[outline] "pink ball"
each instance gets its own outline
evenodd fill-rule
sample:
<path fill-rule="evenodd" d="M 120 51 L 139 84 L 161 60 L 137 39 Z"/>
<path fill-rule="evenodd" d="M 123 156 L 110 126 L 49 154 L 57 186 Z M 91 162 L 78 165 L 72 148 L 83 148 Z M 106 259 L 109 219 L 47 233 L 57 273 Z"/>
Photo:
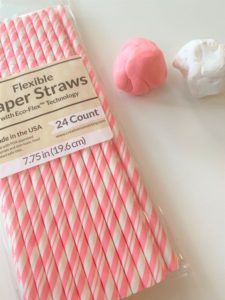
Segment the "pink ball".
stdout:
<path fill-rule="evenodd" d="M 151 41 L 147 40 L 143 38 L 134 38 L 125 43 L 120 52 L 115 62 L 114 66 L 114 70 L 113 74 L 115 83 L 118 88 L 128 93 L 135 95 L 141 95 L 146 94 L 151 91 L 151 90 L 160 86 L 165 82 L 167 75 L 167 68 L 164 56 L 162 52 L 156 44 Z"/>

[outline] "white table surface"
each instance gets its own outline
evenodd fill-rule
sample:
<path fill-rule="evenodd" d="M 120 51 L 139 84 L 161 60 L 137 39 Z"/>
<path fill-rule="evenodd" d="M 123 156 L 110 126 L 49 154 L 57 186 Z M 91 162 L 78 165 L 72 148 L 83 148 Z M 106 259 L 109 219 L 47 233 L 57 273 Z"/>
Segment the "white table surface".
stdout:
<path fill-rule="evenodd" d="M 210 37 L 225 42 L 225 0 L 219 0 L 137 0 L 76 0 L 74 4 L 81 34 L 89 55 L 102 81 L 112 109 L 120 124 L 129 145 L 138 163 L 145 182 L 149 189 L 151 196 L 162 209 L 177 246 L 190 266 L 188 275 L 177 279 L 173 279 L 133 297 L 130 299 L 175 300 L 225 300 L 225 133 L 225 95 L 202 100 L 195 100 L 190 97 L 179 75 L 171 66 L 172 59 L 176 52 L 183 44 L 192 39 Z M 165 52 L 169 68 L 169 77 L 167 83 L 162 89 L 155 91 L 143 99 L 133 98 L 115 89 L 112 79 L 112 65 L 119 48 L 127 39 L 136 36 L 142 36 L 154 40 Z M 0 242 L 0 298 L 4 300 L 12 300 L 17 299 L 13 286 L 2 242 Z"/>

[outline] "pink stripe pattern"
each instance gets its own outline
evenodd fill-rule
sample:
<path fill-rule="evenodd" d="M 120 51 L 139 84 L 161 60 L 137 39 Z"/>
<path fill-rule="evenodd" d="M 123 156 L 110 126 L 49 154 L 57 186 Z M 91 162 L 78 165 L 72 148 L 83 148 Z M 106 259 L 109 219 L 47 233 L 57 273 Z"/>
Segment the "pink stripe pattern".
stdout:
<path fill-rule="evenodd" d="M 161 223 L 159 213 L 150 199 L 134 161 L 121 134 L 89 61 L 82 48 L 71 16 L 64 6 L 57 6 L 0 23 L 0 79 L 22 71 L 77 55 L 81 56 L 114 134 L 113 140 L 83 150 L 6 178 L 0 181 L 0 208 L 9 242 L 22 298 L 29 300 L 37 299 L 77 299 L 92 300 L 107 299 L 112 300 L 121 299 L 165 280 L 169 272 L 176 271 L 179 267 L 178 258 Z"/>

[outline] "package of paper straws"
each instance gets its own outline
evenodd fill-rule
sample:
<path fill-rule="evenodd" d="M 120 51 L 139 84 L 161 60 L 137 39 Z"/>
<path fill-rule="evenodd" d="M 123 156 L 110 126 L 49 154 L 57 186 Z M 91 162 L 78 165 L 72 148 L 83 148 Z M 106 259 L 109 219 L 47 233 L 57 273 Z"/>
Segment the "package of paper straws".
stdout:
<path fill-rule="evenodd" d="M 37 10 L 31 12 L 31 1 L 6 1 L 6 5 L 18 7 L 13 16 L 1 15 L 0 30 L 0 193 L 1 219 L 4 229 L 9 256 L 21 298 L 31 300 L 42 299 L 113 299 L 122 299 L 163 281 L 173 272 L 179 271 L 180 263 L 179 257 L 170 241 L 166 229 L 162 226 L 161 216 L 149 197 L 134 161 L 119 130 L 93 69 L 81 45 L 73 14 L 68 3 L 56 1 L 42 1 L 35 3 Z"/>

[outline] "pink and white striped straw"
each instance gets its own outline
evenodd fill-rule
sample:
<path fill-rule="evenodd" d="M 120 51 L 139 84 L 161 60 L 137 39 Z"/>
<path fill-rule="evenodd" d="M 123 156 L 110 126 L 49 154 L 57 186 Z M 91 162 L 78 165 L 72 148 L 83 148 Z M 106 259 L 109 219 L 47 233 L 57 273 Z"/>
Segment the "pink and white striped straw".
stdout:
<path fill-rule="evenodd" d="M 76 285 L 74 285 L 72 277 L 67 283 L 67 288 L 66 293 L 67 295 L 71 295 L 77 291 L 78 291 L 81 298 L 85 297 L 89 299 L 91 292 L 85 275 L 83 269 L 78 252 L 71 233 L 67 218 L 64 212 L 59 194 L 56 187 L 53 175 L 51 172 L 51 168 L 49 163 L 40 166 L 40 170 L 42 177 L 49 199 L 52 199 L 52 195 L 55 200 L 51 205 L 53 213 L 57 222 L 58 229 L 60 233 L 62 239 L 66 254 L 70 264 L 71 269 Z M 54 62 L 54 57 L 52 51 L 48 43 L 47 37 L 43 29 L 41 21 L 37 13 L 32 15 L 32 18 L 28 16 L 24 18 L 25 27 L 30 40 L 33 47 L 33 51 L 37 51 L 37 58 L 39 65 L 43 64 L 47 62 Z M 69 287 L 68 283 L 71 284 L 70 289 L 70 294 L 69 293 Z"/>
<path fill-rule="evenodd" d="M 161 223 L 158 215 L 152 203 L 148 197 L 147 193 L 136 167 L 134 161 L 131 156 L 129 152 L 115 120 L 111 113 L 110 109 L 103 93 L 99 85 L 95 76 L 92 68 L 80 44 L 79 40 L 76 35 L 74 27 L 73 22 L 63 6 L 59 6 L 58 10 L 62 19 L 62 22 L 67 30 L 69 36 L 74 48 L 78 54 L 82 56 L 86 62 L 86 66 L 90 74 L 92 74 L 92 81 L 94 85 L 102 103 L 103 108 L 106 114 L 109 121 L 114 134 L 114 139 L 115 145 L 132 184 L 132 186 L 143 208 L 146 212 L 151 230 L 154 235 L 155 233 L 155 238 L 169 269 L 172 271 L 176 270 L 178 267 L 178 262 L 177 257 L 172 248 L 169 240 Z"/>
<path fill-rule="evenodd" d="M 5 227 L 11 241 L 13 258 L 15 263 L 20 286 L 24 299 L 107 299 L 112 300 L 126 297 L 165 279 L 168 272 L 178 269 L 178 261 L 155 208 L 149 198 L 138 171 L 114 119 L 92 68 L 81 46 L 71 17 L 63 6 L 43 10 L 0 24 L 0 77 L 6 77 L 24 70 L 72 57 L 76 55 L 80 55 L 93 83 L 114 134 L 113 140 L 97 145 L 6 178 L 0 181 L 0 193 L 1 209 L 5 222 Z"/>
<path fill-rule="evenodd" d="M 31 258 L 31 267 L 34 274 L 35 279 L 37 288 L 39 293 L 40 293 L 40 297 L 50 294 L 50 290 L 43 265 L 42 259 L 36 242 L 36 237 L 32 229 L 30 217 L 29 213 L 27 210 L 26 203 L 22 200 L 24 200 L 24 196 L 21 188 L 18 175 L 14 175 L 9 177 L 9 184 L 12 185 L 12 193 L 14 196 L 14 203 L 18 214 L 18 218 L 22 231 L 24 235 L 24 240 L 28 253 Z M 1 36 L 1 40 L 5 47 L 5 55 L 9 66 L 9 70 L 11 74 L 20 72 L 12 46 L 7 31 L 5 24 L 1 24 L 0 29 Z"/>
<path fill-rule="evenodd" d="M 62 50 L 58 41 L 52 25 L 48 16 L 47 11 L 43 10 L 39 13 L 42 20 L 43 25 L 49 40 L 52 46 L 52 49 L 56 59 L 60 60 L 60 59 L 64 58 L 64 54 Z M 66 174 L 68 174 L 68 168 L 64 175 L 64 171 L 60 163 L 61 162 L 53 161 L 52 165 L 54 174 L 56 174 L 56 180 L 59 190 L 70 190 L 67 181 Z M 101 272 L 102 283 L 105 288 L 107 294 L 111 299 L 113 290 L 114 282 L 110 273 L 110 279 L 104 276 L 105 272 L 103 268 L 103 272 Z M 65 204 L 68 203 L 72 203 L 67 215 L 70 222 L 70 217 L 74 217 L 77 213 L 72 197 L 71 193 L 68 194 L 64 207 L 69 206 Z M 100 243 L 100 241 L 96 240 L 96 236 L 94 236 L 90 239 L 89 235 L 88 238 L 91 242 L 93 239 L 97 241 L 91 245 L 93 252 L 96 247 L 96 243 Z M 65 165 L 66 157 L 61 159 L 62 165 L 66 166 Z M 92 227 L 94 226 L 92 222 L 91 227 L 91 231 L 88 227 L 87 230 L 92 232 L 92 236 L 93 235 Z M 91 269 L 86 272 L 94 274 Z M 103 260 L 105 256 L 102 251 L 102 258 Z M 85 261 L 90 257 L 88 254 L 84 263 L 85 266 Z M 89 251 L 88 243 L 87 245 L 86 243 L 87 251 Z M 73 228 L 73 221 L 70 227 Z M 74 238 L 76 239 L 77 235 L 75 234 Z M 97 283 L 94 283 L 95 288 Z M 71 209 L 75 209 L 72 211 L 71 213 Z M 96 235 L 96 231 L 93 232 Z M 98 255 L 101 253 L 99 251 Z M 73 200 L 76 202 L 76 199 Z M 72 165 L 72 161 L 70 165 Z M 82 241 L 86 241 L 85 239 Z M 90 263 L 89 261 L 89 265 L 91 265 Z M 67 162 L 68 165 L 68 159 Z M 62 188 L 59 187 L 62 186 Z M 79 202 L 78 205 L 79 208 Z"/>
<path fill-rule="evenodd" d="M 133 267 L 133 260 L 130 256 L 130 249 L 129 251 L 121 229 L 110 200 L 102 180 L 99 170 L 91 153 L 86 152 L 88 151 L 83 151 L 82 156 L 91 178 L 93 187 L 95 192 L 97 196 L 100 200 L 100 205 L 101 209 L 104 214 L 106 223 L 109 225 L 111 233 L 113 239 L 122 262 L 129 281 L 130 281 L 133 293 L 135 293 L 143 288 L 143 283 L 139 276 L 137 272 L 136 266 Z M 148 284 L 152 283 L 152 279 L 150 269 L 149 271 L 147 280 Z M 128 250 L 125 252 L 126 248 Z"/>
<path fill-rule="evenodd" d="M 93 167 L 93 164 L 98 171 L 98 169 L 96 167 L 95 162 L 92 155 L 90 150 L 86 149 L 81 152 L 82 153 L 84 154 L 82 154 L 84 160 L 84 156 L 83 155 L 86 155 L 86 157 L 90 157 L 91 164 Z M 62 29 L 58 26 L 59 22 L 57 22 L 57 15 L 55 14 L 53 14 L 52 20 L 54 20 L 54 22 L 58 24 L 55 24 L 56 32 L 58 29 L 58 35 L 60 40 L 60 35 L 63 36 Z M 65 37 L 61 37 L 61 40 L 65 40 Z M 92 173 L 90 173 L 90 169 L 91 170 L 89 167 L 89 171 L 90 177 Z M 161 278 L 159 279 L 157 278 L 158 281 L 160 281 L 163 279 Z M 128 275 L 130 275 L 133 273 L 128 273 Z M 99 178 L 99 172 L 97 178 Z M 137 286 L 135 288 L 134 286 L 134 290 L 136 288 L 137 290 Z M 102 197 L 103 196 L 100 196 L 100 200 Z M 149 274 L 151 274 L 150 271 Z M 74 52 L 73 54 L 75 54 Z M 90 164 L 89 165 L 90 167 Z M 96 186 L 95 187 L 96 189 Z"/>
<path fill-rule="evenodd" d="M 134 194 L 132 189 L 130 188 L 128 180 L 125 173 L 121 171 L 121 163 L 116 151 L 112 142 L 104 143 L 103 142 L 102 146 L 108 164 L 115 181 L 122 183 L 118 185 L 119 191 L 123 201 L 137 234 L 139 240 L 141 244 L 146 258 L 148 262 L 153 275 L 157 283 L 161 282 L 165 278 L 167 271 L 166 265 L 161 256 L 161 254 L 156 244 L 152 235 L 148 230 L 146 219 L 142 211 L 139 206 L 139 203 Z"/>
<path fill-rule="evenodd" d="M 67 203 L 69 195 L 66 189 L 67 183 L 66 178 L 60 170 L 62 169 L 61 165 L 60 160 L 57 160 L 50 162 L 51 169 L 54 170 L 55 178 L 56 185 L 57 185 L 62 202 L 63 202 Z M 45 37 L 48 37 L 47 36 L 44 31 L 41 23 L 40 22 L 40 17 L 39 19 L 37 15 L 33 18 L 34 22 L 34 26 L 36 20 L 36 24 L 35 28 L 39 28 L 40 32 L 39 35 L 39 39 L 43 42 L 42 47 L 46 57 L 49 57 L 49 50 L 51 54 L 49 62 L 53 62 L 55 59 L 50 45 L 48 40 Z M 97 281 L 95 281 L 95 283 L 90 286 L 94 289 L 93 293 L 94 291 L 95 298 L 99 297 L 98 293 L 102 291 L 102 289 L 99 289 L 99 283 L 98 283 L 97 287 L 96 291 L 96 283 L 97 282 L 99 282 L 99 278 L 95 277 L 94 279 L 98 278 L 97 279 Z M 89 266 L 86 262 L 88 255 L 85 260 L 83 265 L 86 267 L 86 274 L 90 274 L 90 264 Z M 78 237 L 74 236 L 72 237 L 75 239 Z M 62 181 L 64 184 L 60 185 Z M 111 287 L 110 294 L 112 290 L 112 288 Z M 64 195 L 64 191 L 66 192 Z M 45 38 L 43 35 L 44 34 Z M 56 180 L 59 179 L 58 181 Z"/>
<path fill-rule="evenodd" d="M 32 295 L 37 299 L 38 293 L 36 283 L 34 277 L 31 260 L 27 251 L 27 246 L 25 242 L 18 214 L 14 202 L 14 198 L 10 189 L 10 185 L 7 178 L 0 181 L 0 189 L 2 193 L 1 202 L 2 200 L 2 209 L 4 216 L 6 220 L 6 225 L 11 232 L 11 236 L 13 248 L 12 248 L 14 260 L 18 268 L 18 279 L 22 282 L 23 292 L 26 298 Z M 0 63 L 1 77 L 8 77 L 11 73 L 11 69 L 16 72 L 17 64 L 14 58 L 14 54 L 10 46 L 10 41 L 6 31 L 5 23 L 0 23 Z M 7 56 L 11 64 L 8 63 Z M 17 232 L 13 231 L 17 228 Z M 12 223 L 13 228 L 10 227 Z"/>
<path fill-rule="evenodd" d="M 136 233 L 131 222 L 128 214 L 119 193 L 113 177 L 111 176 L 109 168 L 104 156 L 100 154 L 100 147 L 96 146 L 92 146 L 92 152 L 97 166 L 101 175 L 100 177 L 104 184 L 107 190 L 110 201 L 109 201 L 112 205 L 116 215 L 116 217 L 120 225 L 126 239 L 131 253 L 143 283 L 144 287 L 149 287 L 154 285 L 155 281 L 154 281 L 146 259 L 142 250 L 140 243 L 137 238 Z"/>
<path fill-rule="evenodd" d="M 35 46 L 37 46 L 36 43 Z M 40 52 L 39 54 L 41 55 Z M 37 41 L 36 40 L 36 42 L 37 42 Z"/>
<path fill-rule="evenodd" d="M 69 273 L 65 270 L 63 280 L 67 281 L 68 276 L 72 276 L 72 281 L 67 282 L 66 294 L 69 299 L 79 298 L 84 299 L 91 299 L 92 296 L 83 267 L 81 263 L 79 254 L 70 229 L 65 213 L 63 209 L 60 196 L 56 186 L 55 179 L 51 175 L 51 169 L 45 164 L 40 166 L 40 169 L 46 191 L 49 199 L 54 199 L 54 201 L 51 201 L 51 205 L 54 216 L 57 221 L 57 226 L 61 237 L 63 242 L 64 250 L 68 259 L 71 269 Z M 62 261 L 62 268 L 66 263 Z"/>
<path fill-rule="evenodd" d="M 166 267 L 164 262 L 160 254 L 160 252 L 156 257 L 155 255 L 157 251 L 157 246 L 154 241 L 154 239 L 148 240 L 150 239 L 145 240 L 145 237 L 141 237 L 139 234 L 139 239 L 149 263 L 153 274 L 154 274 L 154 278 L 157 282 L 161 282 L 166 275 Z M 72 23 L 66 15 L 66 13 L 63 7 L 59 7 L 59 11 L 63 22 L 68 34 L 70 37 L 71 42 L 74 46 L 74 48 L 77 47 L 75 36 L 74 27 Z M 118 187 L 121 195 L 125 203 L 129 203 L 128 198 L 129 200 L 129 195 L 126 190 L 124 190 L 126 175 L 127 177 L 126 171 L 122 172 L 123 168 L 119 168 L 119 173 L 117 173 L 114 178 L 116 183 L 120 182 L 120 185 Z M 115 157 L 117 152 L 111 153 L 108 155 L 104 146 L 105 145 L 109 146 L 114 144 L 108 143 L 102 143 L 102 150 L 105 156 L 108 160 L 109 166 L 114 167 L 116 166 L 116 162 L 111 160 Z M 130 197 L 131 203 L 137 207 L 137 203 L 133 195 Z M 128 189 L 132 192 L 132 188 L 130 185 L 128 180 L 126 180 L 126 185 Z M 130 219 L 134 222 L 134 226 L 137 225 L 135 219 Z M 145 216 L 144 215 L 143 221 L 146 226 Z M 146 250 L 147 247 L 153 250 L 152 251 Z M 138 217 L 141 215 L 137 212 L 136 216 Z M 119 176 L 121 176 L 122 181 L 119 180 Z M 140 214 L 143 211 L 139 210 Z M 94 76 L 90 74 L 91 78 Z M 146 247 L 146 241 L 148 246 Z M 154 262 L 152 259 L 154 256 Z M 130 212 L 133 210 L 131 208 Z M 122 167 L 122 163 L 120 166 Z"/>
<path fill-rule="evenodd" d="M 104 250 L 107 259 L 118 289 L 120 293 L 121 298 L 127 297 L 125 296 L 131 293 L 130 286 L 126 276 L 118 258 L 118 255 L 116 251 L 112 240 L 108 232 L 107 226 L 105 221 L 100 207 L 96 204 L 97 200 L 96 196 L 94 192 L 92 184 L 90 182 L 89 176 L 83 162 L 78 155 L 73 155 L 71 156 L 74 168 L 76 172 L 76 175 L 82 183 L 82 191 L 86 200 L 93 220 L 96 226 L 97 232 Z"/>
<path fill-rule="evenodd" d="M 44 299 L 44 297 L 51 299 L 51 292 L 45 271 L 41 255 L 40 254 L 33 227 L 31 222 L 29 213 L 26 206 L 26 202 L 24 200 L 24 196 L 21 184 L 20 183 L 19 176 L 13 175 L 8 178 L 12 193 L 14 202 L 15 208 L 17 212 L 19 224 L 20 224 L 24 239 L 27 251 L 30 258 L 32 272 L 33 272 L 37 288 L 38 293 L 40 298 Z M 32 203 L 32 198 L 30 198 L 30 199 Z M 29 193 L 27 196 L 30 197 Z"/>
<path fill-rule="evenodd" d="M 74 199 L 74 204 L 70 209 L 70 218 L 74 219 L 73 218 L 74 214 L 73 209 L 76 209 L 83 226 L 84 231 L 93 257 L 98 271 L 102 281 L 104 284 L 103 289 L 109 299 L 115 299 L 119 298 L 119 293 L 117 289 L 113 279 L 113 275 L 111 274 L 109 265 L 105 255 L 101 241 L 100 241 L 88 207 L 80 185 L 80 182 L 75 172 L 70 156 L 66 156 L 62 162 L 63 168 L 68 170 L 65 174 L 68 182 L 71 193 Z"/>
<path fill-rule="evenodd" d="M 58 271 L 51 247 L 40 210 L 38 202 L 34 193 L 34 189 L 29 188 L 33 185 L 33 181 L 32 184 L 28 175 L 31 174 L 32 170 L 27 171 L 29 172 L 23 172 L 20 177 L 21 181 L 21 186 L 24 186 L 24 194 L 29 195 L 29 193 L 33 193 L 31 199 L 35 199 L 32 203 L 29 196 L 29 200 L 27 203 L 27 207 L 29 211 L 30 216 L 32 216 L 31 220 L 38 242 L 44 265 L 46 268 L 46 272 L 51 289 L 53 298 L 60 295 L 61 298 L 65 299 L 65 296 L 58 273 Z M 28 63 L 24 54 L 23 49 L 18 36 L 14 22 L 12 20 L 7 23 L 7 27 L 9 34 L 11 43 L 13 47 L 14 51 L 16 55 L 17 61 L 20 71 L 22 71 L 28 67 Z"/>
<path fill-rule="evenodd" d="M 62 298 L 64 298 L 64 291 L 62 287 L 61 281 L 62 279 L 63 285 L 65 290 L 68 285 L 68 281 L 69 282 L 73 281 L 72 277 L 63 280 L 63 278 L 65 271 L 70 269 L 64 252 L 64 248 L 62 244 L 61 239 L 56 229 L 56 235 L 49 235 L 50 239 L 51 246 L 53 250 L 56 257 L 56 260 L 58 264 L 59 273 L 61 276 L 61 280 L 56 278 L 52 280 L 52 276 L 50 273 L 50 280 L 52 287 L 53 296 L 62 294 Z M 16 26 L 20 39 L 21 43 L 24 48 L 24 53 L 26 56 L 27 63 L 30 68 L 38 66 L 38 64 L 32 50 L 29 39 L 26 32 L 22 19 L 18 18 L 15 21 Z M 46 228 L 52 228 L 46 225 L 51 222 L 56 225 L 54 222 L 54 217 L 50 218 L 52 215 L 49 209 L 47 216 L 47 220 L 45 214 L 41 211 L 44 221 Z M 28 171 L 30 174 L 32 181 L 32 185 L 36 182 L 40 181 L 37 175 L 35 178 L 32 173 L 38 174 L 38 168 L 35 168 Z M 41 193 L 40 195 L 41 190 L 40 189 L 37 195 L 37 199 L 42 198 Z M 53 275 L 58 273 L 53 269 L 52 271 Z M 35 55 L 40 55 L 37 51 Z M 46 206 L 48 203 L 46 200 Z M 50 251 L 48 255 L 50 256 Z M 59 257 L 59 253 L 61 254 Z M 32 171 L 35 170 L 35 172 Z"/>
<path fill-rule="evenodd" d="M 1 207 L 1 211 L 2 211 L 5 222 L 5 226 L 8 230 L 10 237 L 12 245 L 12 254 L 13 260 L 16 266 L 17 276 L 20 290 L 24 297 L 24 299 L 31 299 L 32 296 L 34 300 L 35 299 L 39 299 L 37 288 L 31 266 L 30 258 L 27 250 L 25 244 L 22 232 L 18 218 L 16 209 L 13 200 L 13 196 L 7 179 L 2 179 L 0 182 Z"/>
<path fill-rule="evenodd" d="M 160 221 L 159 214 L 149 198 L 146 188 L 143 183 L 140 174 L 130 153 L 119 130 L 115 120 L 109 110 L 105 97 L 100 88 L 99 87 L 99 91 L 102 102 L 114 132 L 115 143 L 114 143 L 122 163 L 124 167 L 127 171 L 127 174 L 137 197 L 142 207 L 145 212 L 151 231 L 154 236 L 169 270 L 173 272 L 177 270 L 179 266 L 178 258 L 173 249 L 164 228 Z"/>
<path fill-rule="evenodd" d="M 70 45 L 68 39 L 64 33 L 62 26 L 59 21 L 58 22 L 57 16 L 52 9 L 49 9 L 48 11 L 51 21 L 52 19 L 53 26 L 57 35 L 59 41 L 59 45 L 61 42 L 61 47 L 63 50 L 63 45 L 66 44 L 67 46 L 66 50 L 64 50 L 65 56 L 66 57 L 70 57 L 70 56 L 75 54 L 73 49 L 72 48 L 71 46 L 69 49 L 68 45 Z M 89 152 L 89 150 L 84 150 L 80 152 L 82 153 L 85 152 Z M 83 162 L 81 160 L 82 160 L 82 157 L 80 161 L 81 161 L 82 164 Z M 96 201 L 96 205 L 100 205 L 97 203 Z M 67 170 L 64 171 L 67 172 Z M 88 183 L 91 184 L 91 182 Z M 77 155 L 79 155 L 78 153 Z"/>

